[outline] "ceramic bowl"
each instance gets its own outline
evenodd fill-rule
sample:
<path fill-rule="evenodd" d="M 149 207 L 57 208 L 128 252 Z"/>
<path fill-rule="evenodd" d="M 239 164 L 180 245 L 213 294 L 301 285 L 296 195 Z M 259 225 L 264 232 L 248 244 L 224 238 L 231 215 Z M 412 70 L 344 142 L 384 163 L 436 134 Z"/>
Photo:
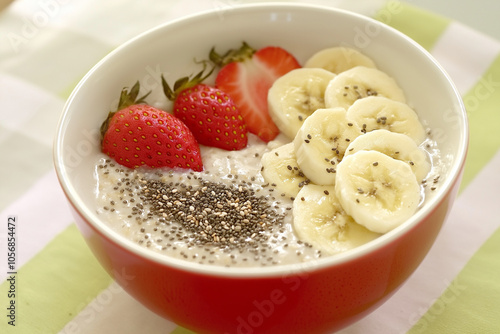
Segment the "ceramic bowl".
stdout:
<path fill-rule="evenodd" d="M 58 128 L 54 151 L 55 166 L 60 183 L 67 197 L 78 226 L 92 251 L 103 266 L 127 292 L 154 312 L 184 327 L 200 333 L 326 333 L 341 329 L 361 319 L 389 299 L 417 268 L 428 252 L 449 212 L 458 189 L 466 155 L 468 136 L 466 113 L 459 94 L 443 69 L 423 48 L 406 36 L 375 20 L 342 10 L 300 4 L 255 4 L 229 7 L 182 18 L 165 24 L 142 34 L 113 51 L 88 72 L 68 99 Z M 394 77 L 405 92 L 408 100 L 433 132 L 441 153 L 443 174 L 433 195 L 413 217 L 394 230 L 367 244 L 342 254 L 303 264 L 248 268 L 227 268 L 200 264 L 175 259 L 149 251 L 117 234 L 96 214 L 94 168 L 99 149 L 99 125 L 116 103 L 117 92 L 139 79 L 144 88 L 161 91 L 159 74 L 164 73 L 169 81 L 193 72 L 193 58 L 204 59 L 214 45 L 221 51 L 239 46 L 243 40 L 256 48 L 271 45 L 278 45 L 290 51 L 302 63 L 315 52 L 323 48 L 340 45 L 356 48 L 375 60 L 379 68 Z"/>

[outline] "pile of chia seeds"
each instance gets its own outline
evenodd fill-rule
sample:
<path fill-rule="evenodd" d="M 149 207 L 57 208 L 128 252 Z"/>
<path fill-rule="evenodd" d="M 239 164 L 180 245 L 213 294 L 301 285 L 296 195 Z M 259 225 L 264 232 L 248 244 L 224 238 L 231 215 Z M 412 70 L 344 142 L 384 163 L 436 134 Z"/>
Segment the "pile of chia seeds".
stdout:
<path fill-rule="evenodd" d="M 241 248 L 264 243 L 268 240 L 268 227 L 282 223 L 283 217 L 272 208 L 264 195 L 256 196 L 255 192 L 244 182 L 232 187 L 221 183 L 215 183 L 193 176 L 195 183 L 187 186 L 183 183 L 165 182 L 154 180 L 142 180 L 143 186 L 141 190 L 145 202 L 151 203 L 151 213 L 157 218 L 158 222 L 167 224 L 171 222 L 178 223 L 186 232 L 187 238 L 197 245 L 210 245 L 222 248 Z"/>
<path fill-rule="evenodd" d="M 322 254 L 310 245 L 297 239 L 290 230 L 285 221 L 286 216 L 291 214 L 291 203 L 283 204 L 274 197 L 274 188 L 268 184 L 260 184 L 253 178 L 244 180 L 235 175 L 224 175 L 225 182 L 217 182 L 206 173 L 185 173 L 132 170 L 119 166 L 108 159 L 97 165 L 97 178 L 101 187 L 112 188 L 113 194 L 102 195 L 107 200 L 98 212 L 109 215 L 107 219 L 123 220 L 124 229 L 134 230 L 132 240 L 145 247 L 180 258 L 204 264 L 216 264 L 228 266 L 251 265 L 267 266 L 280 264 L 284 256 L 300 262 L 313 258 L 319 258 Z"/>

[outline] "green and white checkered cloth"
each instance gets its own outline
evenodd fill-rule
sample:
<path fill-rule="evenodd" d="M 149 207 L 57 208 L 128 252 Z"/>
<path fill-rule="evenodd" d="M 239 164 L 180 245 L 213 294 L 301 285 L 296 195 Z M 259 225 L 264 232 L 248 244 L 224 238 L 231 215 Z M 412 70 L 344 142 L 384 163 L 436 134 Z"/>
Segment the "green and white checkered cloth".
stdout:
<path fill-rule="evenodd" d="M 76 84 L 92 66 L 113 49 L 133 36 L 166 21 L 201 10 L 224 8 L 255 1 L 222 0 L 144 1 L 96 0 L 78 1 L 56 0 L 25 1 L 17 0 L 0 15 L 0 333 L 163 333 L 190 333 L 184 329 L 153 314 L 125 293 L 104 271 L 88 249 L 76 227 L 56 178 L 52 162 L 53 135 L 65 101 Z M 500 333 L 500 130 L 500 42 L 479 33 L 460 23 L 396 1 L 319 1 L 306 2 L 340 7 L 378 18 L 407 34 L 429 50 L 451 75 L 464 99 L 470 120 L 471 142 L 462 188 L 450 216 L 429 255 L 405 285 L 386 303 L 370 315 L 342 332 L 346 334 L 365 333 Z M 17 310 L 15 327 L 8 324 L 7 237 L 7 222 L 9 215 L 17 218 Z"/>

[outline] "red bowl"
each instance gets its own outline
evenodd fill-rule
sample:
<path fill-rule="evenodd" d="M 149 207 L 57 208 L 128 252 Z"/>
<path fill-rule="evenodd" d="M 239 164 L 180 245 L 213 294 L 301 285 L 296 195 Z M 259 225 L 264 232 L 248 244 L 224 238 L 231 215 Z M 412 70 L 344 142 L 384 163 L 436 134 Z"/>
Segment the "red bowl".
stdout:
<path fill-rule="evenodd" d="M 429 54 L 409 38 L 383 24 L 365 17 L 344 11 L 314 6 L 282 4 L 258 4 L 211 11 L 170 22 L 143 34 L 123 45 L 99 62 L 78 85 L 67 102 L 59 125 L 54 148 L 54 158 L 58 178 L 70 204 L 78 226 L 97 259 L 113 278 L 131 295 L 154 312 L 184 327 L 200 333 L 326 333 L 341 329 L 362 318 L 386 301 L 417 268 L 428 252 L 450 210 L 458 189 L 466 155 L 468 136 L 466 113 L 459 94 L 444 71 Z M 99 150 L 98 128 L 115 101 L 116 92 L 140 78 L 143 85 L 153 89 L 161 83 L 151 75 L 159 69 L 173 79 L 191 71 L 193 57 L 202 58 L 212 46 L 228 47 L 239 45 L 243 39 L 254 46 L 279 45 L 294 53 L 301 63 L 316 51 L 332 45 L 347 45 L 360 49 L 397 80 L 419 115 L 437 135 L 435 139 L 443 156 L 439 187 L 412 218 L 390 232 L 369 243 L 341 254 L 306 263 L 271 267 L 231 268 L 199 264 L 171 258 L 148 250 L 121 236 L 106 225 L 96 213 L 93 170 Z M 205 32 L 202 37 L 198 32 L 201 26 Z"/>

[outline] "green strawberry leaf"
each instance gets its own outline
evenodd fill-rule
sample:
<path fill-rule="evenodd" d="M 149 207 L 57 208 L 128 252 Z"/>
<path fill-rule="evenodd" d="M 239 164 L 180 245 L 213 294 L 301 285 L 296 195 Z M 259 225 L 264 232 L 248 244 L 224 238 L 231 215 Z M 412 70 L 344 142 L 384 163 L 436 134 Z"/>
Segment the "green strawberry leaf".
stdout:
<path fill-rule="evenodd" d="M 173 89 L 169 86 L 162 73 L 161 77 L 162 85 L 165 96 L 171 101 L 175 101 L 180 92 L 188 88 L 193 87 L 201 83 L 212 74 L 215 69 L 214 65 L 209 72 L 205 73 L 207 65 L 207 62 L 202 62 L 203 66 L 202 70 L 192 77 L 183 77 L 175 81 Z"/>
<path fill-rule="evenodd" d="M 215 47 L 212 48 L 209 54 L 209 60 L 217 66 L 222 67 L 230 63 L 235 62 L 241 62 L 252 57 L 256 50 L 251 47 L 244 41 L 239 49 L 232 49 L 228 50 L 225 54 L 221 55 L 215 52 Z"/>
<path fill-rule="evenodd" d="M 117 109 L 109 112 L 107 117 L 100 127 L 101 141 L 109 126 L 109 123 L 116 112 L 123 109 L 135 104 L 147 104 L 146 98 L 148 97 L 151 92 L 151 90 L 142 96 L 138 98 L 140 90 L 140 84 L 138 80 L 128 91 L 125 86 L 121 91 Z"/>

